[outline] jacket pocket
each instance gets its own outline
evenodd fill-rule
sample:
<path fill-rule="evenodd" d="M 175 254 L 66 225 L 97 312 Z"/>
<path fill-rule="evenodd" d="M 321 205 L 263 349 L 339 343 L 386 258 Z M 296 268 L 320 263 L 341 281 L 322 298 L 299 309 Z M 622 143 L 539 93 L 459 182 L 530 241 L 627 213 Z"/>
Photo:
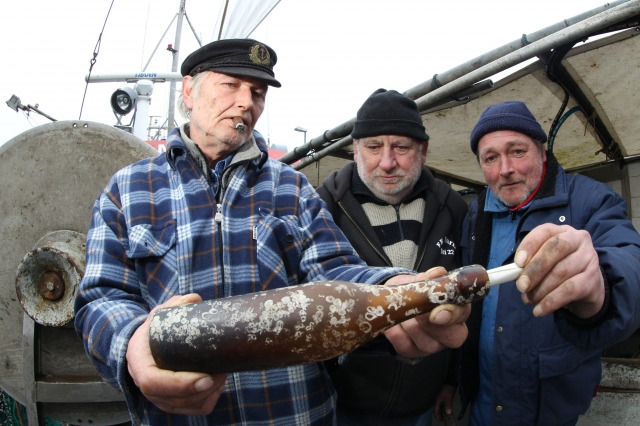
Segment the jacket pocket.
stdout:
<path fill-rule="evenodd" d="M 129 242 L 127 250 L 127 256 L 133 259 L 161 256 L 167 253 L 169 249 L 175 245 L 176 231 L 176 222 L 173 220 L 159 225 L 142 224 L 133 226 L 130 230 L 129 237 Z"/>
<path fill-rule="evenodd" d="M 268 289 L 298 284 L 298 277 L 302 253 L 306 238 L 304 232 L 299 228 L 297 218 L 293 216 L 276 217 L 266 212 L 261 218 L 256 228 L 257 252 L 257 259 L 262 289 Z"/>
<path fill-rule="evenodd" d="M 563 424 L 575 420 L 589 408 L 592 398 L 601 378 L 601 356 L 599 351 L 586 351 L 568 344 L 551 348 L 543 348 L 539 352 L 540 403 L 538 424 L 543 425 Z"/>
<path fill-rule="evenodd" d="M 177 242 L 176 235 L 177 229 L 175 219 L 164 223 L 160 226 L 153 226 L 146 224 L 133 226 L 130 230 L 129 243 L 127 250 L 127 255 L 134 263 L 141 294 L 152 306 L 165 301 L 173 295 L 183 293 L 179 287 L 178 268 L 175 246 Z"/>

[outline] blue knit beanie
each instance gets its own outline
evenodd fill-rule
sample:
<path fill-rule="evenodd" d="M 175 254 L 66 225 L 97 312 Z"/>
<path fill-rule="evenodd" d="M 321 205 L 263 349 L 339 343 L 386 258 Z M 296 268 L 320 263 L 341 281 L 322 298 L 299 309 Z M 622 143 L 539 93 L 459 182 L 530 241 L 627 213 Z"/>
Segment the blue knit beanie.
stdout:
<path fill-rule="evenodd" d="M 543 143 L 547 142 L 547 136 L 540 125 L 525 104 L 519 101 L 508 101 L 488 107 L 482 114 L 479 120 L 472 131 L 470 139 L 470 146 L 473 153 L 477 155 L 478 145 L 480 139 L 488 133 L 501 130 L 512 130 L 524 134 L 537 141 Z"/>
<path fill-rule="evenodd" d="M 354 140 L 366 137 L 384 135 L 397 135 L 406 136 L 421 141 L 427 141 L 429 137 L 425 130 L 417 104 L 410 98 L 394 90 L 386 90 L 381 88 L 375 91 L 363 104 L 357 113 L 356 120 L 351 135 Z"/>

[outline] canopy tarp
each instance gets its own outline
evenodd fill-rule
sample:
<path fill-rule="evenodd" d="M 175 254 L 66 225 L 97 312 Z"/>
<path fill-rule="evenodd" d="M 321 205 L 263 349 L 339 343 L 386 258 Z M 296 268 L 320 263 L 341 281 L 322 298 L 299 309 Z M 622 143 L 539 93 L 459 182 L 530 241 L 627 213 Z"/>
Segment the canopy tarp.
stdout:
<path fill-rule="evenodd" d="M 550 136 L 550 146 L 562 165 L 570 171 L 580 171 L 587 168 L 619 166 L 640 156 L 640 120 L 637 115 L 640 108 L 640 60 L 640 0 L 611 2 L 601 10 L 591 11 L 573 19 L 523 37 L 523 41 L 499 48 L 441 75 L 429 76 L 422 85 L 404 92 L 418 103 L 430 140 L 426 165 L 439 177 L 461 188 L 479 188 L 485 184 L 475 157 L 469 149 L 469 134 L 483 110 L 494 103 L 511 100 L 520 100 L 525 102 Z M 304 172 L 313 184 L 318 185 L 331 172 L 338 169 L 353 157 L 349 134 L 355 118 L 317 137 L 282 158 Z"/>

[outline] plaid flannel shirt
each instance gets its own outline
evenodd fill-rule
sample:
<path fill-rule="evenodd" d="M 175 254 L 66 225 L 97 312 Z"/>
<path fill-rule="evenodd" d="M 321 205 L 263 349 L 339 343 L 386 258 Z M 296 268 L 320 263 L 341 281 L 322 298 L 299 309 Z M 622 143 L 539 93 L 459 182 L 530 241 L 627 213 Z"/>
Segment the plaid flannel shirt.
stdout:
<path fill-rule="evenodd" d="M 222 184 L 218 201 L 203 173 L 183 142 L 178 128 L 170 133 L 166 154 L 140 161 L 117 172 L 94 204 L 92 220 L 87 239 L 86 271 L 77 295 L 75 325 L 87 352 L 105 380 L 123 392 L 134 424 L 331 424 L 334 420 L 335 392 L 322 363 L 259 371 L 231 373 L 215 409 L 209 416 L 189 417 L 162 413 L 140 393 L 128 375 L 125 356 L 129 338 L 146 318 L 152 308 L 176 295 L 196 292 L 205 300 L 321 280 L 339 280 L 369 283 L 380 283 L 404 270 L 396 268 L 368 268 L 358 257 L 348 241 L 334 223 L 324 204 L 304 176 L 287 165 L 268 158 L 264 140 L 253 140 L 240 148 L 222 175 Z"/>

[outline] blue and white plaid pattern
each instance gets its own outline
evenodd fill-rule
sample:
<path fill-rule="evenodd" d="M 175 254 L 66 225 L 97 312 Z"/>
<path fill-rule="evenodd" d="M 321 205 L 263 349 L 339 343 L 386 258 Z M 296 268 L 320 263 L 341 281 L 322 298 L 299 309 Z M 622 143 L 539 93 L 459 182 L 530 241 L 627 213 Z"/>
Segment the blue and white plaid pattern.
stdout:
<path fill-rule="evenodd" d="M 315 364 L 270 370 L 230 374 L 225 390 L 212 415 L 199 418 L 171 415 L 161 412 L 142 396 L 128 377 L 125 355 L 129 338 L 153 308 L 175 295 L 197 292 L 204 300 L 321 280 L 339 280 L 370 283 L 379 283 L 404 270 L 387 268 L 369 268 L 360 260 L 303 174 L 282 163 L 268 158 L 265 143 L 259 139 L 250 151 L 252 155 L 236 155 L 222 177 L 222 221 L 215 221 L 216 203 L 214 193 L 181 139 L 177 128 L 170 133 L 167 154 L 140 161 L 121 170 L 113 177 L 95 203 L 87 243 L 87 266 L 76 300 L 76 330 L 83 339 L 86 350 L 105 379 L 124 392 L 134 423 L 154 424 L 331 424 L 334 420 L 335 392 L 322 365 Z"/>

